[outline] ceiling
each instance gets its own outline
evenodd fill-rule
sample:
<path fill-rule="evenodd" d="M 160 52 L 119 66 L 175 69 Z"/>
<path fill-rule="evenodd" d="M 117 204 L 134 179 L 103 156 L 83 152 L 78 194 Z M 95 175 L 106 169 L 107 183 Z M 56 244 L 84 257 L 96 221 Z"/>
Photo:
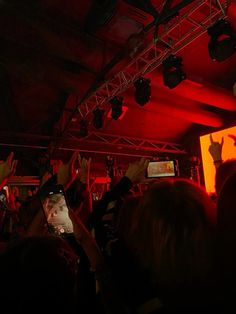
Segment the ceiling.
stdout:
<path fill-rule="evenodd" d="M 191 137 L 236 123 L 236 101 L 231 89 L 236 79 L 236 53 L 223 62 L 213 62 L 208 53 L 208 43 L 207 26 L 215 22 L 213 18 L 203 23 L 204 18 L 212 13 L 212 2 L 219 12 L 215 19 L 222 14 L 217 4 L 228 5 L 226 17 L 236 31 L 236 1 L 181 1 L 177 0 L 169 1 L 170 6 L 165 15 L 159 15 L 166 1 L 162 0 L 151 1 L 93 0 L 40 0 L 34 1 L 0 0 L 0 120 L 0 137 L 1 145 L 13 146 L 19 149 L 29 148 L 37 150 L 47 150 L 53 154 L 59 151 L 78 149 L 89 152 L 114 153 L 124 155 L 150 155 L 160 152 L 182 153 L 192 141 Z M 187 79 L 175 88 L 170 89 L 163 84 L 161 63 L 171 52 L 182 57 Z M 124 105 L 128 108 L 123 118 L 116 121 L 109 117 L 109 98 L 104 91 L 107 86 L 119 73 L 126 77 L 119 88 L 112 86 L 112 91 L 108 96 L 121 95 L 124 99 Z M 133 82 L 139 75 L 151 79 L 151 92 L 150 102 L 142 107 L 135 102 Z M 98 105 L 105 111 L 103 128 L 96 130 L 92 125 L 92 110 Z M 180 41 L 177 37 L 176 46 L 171 44 L 183 29 L 193 27 L 194 23 L 199 32 L 190 31 L 189 37 L 179 45 Z M 156 30 L 160 39 L 170 24 L 174 31 L 163 37 L 147 55 L 142 54 L 146 48 L 152 46 Z M 89 126 L 89 135 L 86 139 L 79 135 L 79 123 L 82 118 L 87 119 Z M 191 14 L 192 23 L 184 17 L 192 7 L 196 9 Z M 138 67 L 135 62 L 140 56 L 149 58 L 150 62 L 140 61 Z M 176 16 L 171 10 L 180 4 L 184 4 Z M 152 26 L 155 17 L 160 19 L 158 27 Z M 93 95 L 101 97 L 97 104 Z M 165 40 L 169 40 L 169 46 L 163 44 Z M 156 47 L 160 53 L 160 58 L 156 54 Z M 168 11 L 172 13 L 167 21 Z M 174 142 L 183 146 L 175 146 Z"/>

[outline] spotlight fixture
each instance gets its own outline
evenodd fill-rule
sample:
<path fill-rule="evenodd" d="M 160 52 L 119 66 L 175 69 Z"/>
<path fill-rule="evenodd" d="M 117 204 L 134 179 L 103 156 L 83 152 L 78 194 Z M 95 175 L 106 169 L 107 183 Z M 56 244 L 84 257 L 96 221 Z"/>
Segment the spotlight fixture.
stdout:
<path fill-rule="evenodd" d="M 88 134 L 88 122 L 84 119 L 82 119 L 79 123 L 80 128 L 79 133 L 81 137 L 86 137 Z"/>
<path fill-rule="evenodd" d="M 143 106 L 150 100 L 151 96 L 151 80 L 143 77 L 140 77 L 139 79 L 134 82 L 135 92 L 135 101 L 141 106 Z"/>
<path fill-rule="evenodd" d="M 186 79 L 186 75 L 183 71 L 182 66 L 183 66 L 182 62 L 182 58 L 177 56 L 171 55 L 165 60 L 164 60 L 162 64 L 164 69 L 163 70 L 163 77 L 164 85 L 170 88 L 171 89 L 175 88 L 178 85 L 185 79 Z"/>
<path fill-rule="evenodd" d="M 121 115 L 122 115 L 123 111 L 122 104 L 123 106 L 123 97 L 117 96 L 114 97 L 109 101 L 111 105 L 111 116 L 114 120 L 118 120 Z"/>
<path fill-rule="evenodd" d="M 208 45 L 208 49 L 210 57 L 215 61 L 221 62 L 225 60 L 231 56 L 236 50 L 236 34 L 233 29 L 231 25 L 228 21 L 222 20 L 220 20 L 215 24 L 208 29 L 208 33 L 211 37 L 209 42 Z"/>
<path fill-rule="evenodd" d="M 93 111 L 93 126 L 97 129 L 98 129 L 102 128 L 103 124 L 103 120 L 104 110 L 99 109 L 99 107 L 96 107 Z"/>

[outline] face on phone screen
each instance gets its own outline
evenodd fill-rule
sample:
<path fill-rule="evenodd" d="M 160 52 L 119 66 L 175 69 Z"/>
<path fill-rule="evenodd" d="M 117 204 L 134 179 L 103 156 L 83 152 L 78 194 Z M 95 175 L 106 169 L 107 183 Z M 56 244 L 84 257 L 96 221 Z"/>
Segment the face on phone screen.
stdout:
<path fill-rule="evenodd" d="M 0 201 L 4 203 L 5 205 L 7 200 L 6 198 L 6 195 L 4 193 L 0 193 Z"/>
<path fill-rule="evenodd" d="M 43 207 L 47 221 L 48 225 L 52 227 L 53 231 L 57 234 L 69 233 L 73 233 L 73 226 L 68 214 L 68 209 L 65 198 L 64 194 L 57 191 L 58 192 L 51 192 L 46 196 L 42 202 L 43 203 Z"/>
<path fill-rule="evenodd" d="M 176 176 L 176 174 L 175 163 L 173 159 L 172 161 L 154 161 L 149 163 L 147 171 L 147 177 L 149 178 L 168 177 L 172 177 Z"/>

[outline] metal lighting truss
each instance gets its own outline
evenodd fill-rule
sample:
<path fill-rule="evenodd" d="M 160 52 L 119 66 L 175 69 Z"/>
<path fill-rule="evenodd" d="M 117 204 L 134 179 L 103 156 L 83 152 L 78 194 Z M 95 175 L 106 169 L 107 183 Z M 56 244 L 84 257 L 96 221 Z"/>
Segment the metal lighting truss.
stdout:
<path fill-rule="evenodd" d="M 226 17 L 226 12 L 230 2 L 225 0 L 198 0 L 189 4 L 179 12 L 179 15 L 171 19 L 168 23 L 159 26 L 158 36 L 157 40 L 153 41 L 140 53 L 135 57 L 133 57 L 131 62 L 122 70 L 114 76 L 109 79 L 102 85 L 88 98 L 82 103 L 78 105 L 77 109 L 81 116 L 88 119 L 88 115 L 97 107 L 102 108 L 106 105 L 111 98 L 125 91 L 140 77 L 152 71 L 156 68 L 171 54 L 175 54 L 184 48 L 200 36 L 207 31 L 207 29 L 217 21 Z"/>
<path fill-rule="evenodd" d="M 89 134 L 86 138 L 76 137 L 76 130 L 72 130 L 72 132 L 69 131 L 67 134 L 72 140 L 78 141 L 77 143 L 81 142 L 82 146 L 88 144 L 91 150 L 91 145 L 95 144 L 99 147 L 99 143 L 103 148 L 111 148 L 115 151 L 122 155 L 124 154 L 121 150 L 123 149 L 127 152 L 132 150 L 138 155 L 142 150 L 151 154 L 156 153 L 167 153 L 180 154 L 184 154 L 187 152 L 179 144 L 173 143 L 163 142 L 154 140 L 150 140 L 139 138 L 107 134 L 97 132 L 93 132 Z"/>
<path fill-rule="evenodd" d="M 12 176 L 14 177 L 10 177 L 8 181 L 8 185 L 19 186 L 38 186 L 40 185 L 40 181 L 38 176 Z"/>
<path fill-rule="evenodd" d="M 0 132 L 0 146 L 9 147 L 18 147 L 27 149 L 31 148 L 34 149 L 45 150 L 48 146 L 50 142 L 58 142 L 61 144 L 56 147 L 57 150 L 71 151 L 75 151 L 79 149 L 80 152 L 88 152 L 98 154 L 111 154 L 127 156 L 143 156 L 150 157 L 159 153 L 186 154 L 185 150 L 178 144 L 132 137 L 123 136 L 100 133 L 101 132 L 92 132 L 85 138 L 81 138 L 78 134 L 78 130 L 71 129 L 63 138 L 52 137 L 43 135 L 24 133 L 4 132 Z"/>

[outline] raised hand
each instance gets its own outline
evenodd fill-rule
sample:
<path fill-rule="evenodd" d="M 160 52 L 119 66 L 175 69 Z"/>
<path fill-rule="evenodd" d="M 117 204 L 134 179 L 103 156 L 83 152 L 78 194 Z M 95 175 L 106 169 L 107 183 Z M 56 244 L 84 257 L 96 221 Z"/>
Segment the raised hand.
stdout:
<path fill-rule="evenodd" d="M 221 143 L 213 140 L 212 134 L 210 134 L 210 145 L 208 149 L 208 150 L 212 157 L 214 161 L 218 161 L 222 160 L 222 150 L 224 142 L 224 138 L 222 136 Z"/>
<path fill-rule="evenodd" d="M 78 152 L 75 152 L 72 156 L 70 160 L 67 164 L 64 164 L 62 163 L 58 165 L 57 182 L 58 184 L 62 184 L 63 185 L 65 190 L 67 190 L 71 184 L 72 184 L 75 179 L 77 175 L 76 170 L 76 162 L 78 158 Z"/>
<path fill-rule="evenodd" d="M 80 155 L 78 156 L 79 164 L 79 171 L 80 181 L 85 184 L 89 185 L 90 172 L 91 158 L 87 159 L 83 157 L 82 159 Z"/>
<path fill-rule="evenodd" d="M 9 178 L 15 174 L 16 169 L 18 161 L 13 159 L 14 158 L 14 154 L 15 153 L 11 152 L 5 161 L 0 164 L 0 188 L 2 188 L 7 182 Z"/>
<path fill-rule="evenodd" d="M 228 134 L 228 138 L 229 136 L 232 140 L 233 138 L 234 144 L 235 147 L 236 145 L 236 136 L 232 134 Z"/>
<path fill-rule="evenodd" d="M 145 158 L 141 158 L 139 161 L 129 164 L 128 170 L 126 172 L 125 176 L 129 178 L 133 183 L 137 183 L 141 182 L 145 180 L 145 176 L 149 161 L 149 160 Z"/>

